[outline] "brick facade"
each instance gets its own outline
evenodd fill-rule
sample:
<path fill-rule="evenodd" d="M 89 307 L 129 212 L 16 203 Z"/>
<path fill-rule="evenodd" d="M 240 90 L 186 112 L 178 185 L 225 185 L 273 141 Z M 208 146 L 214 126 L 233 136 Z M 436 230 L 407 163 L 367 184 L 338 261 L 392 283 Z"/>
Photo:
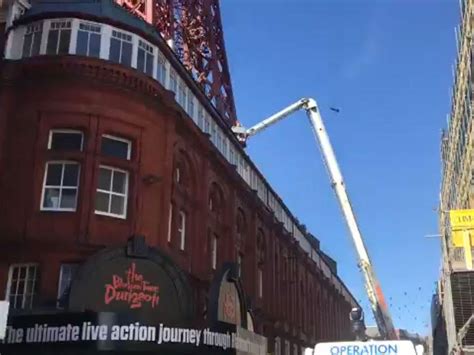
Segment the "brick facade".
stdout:
<path fill-rule="evenodd" d="M 235 167 L 227 162 L 187 115 L 174 101 L 172 95 L 157 82 L 131 69 L 94 59 L 67 57 L 39 57 L 1 64 L 0 105 L 0 298 L 4 298 L 10 264 L 32 262 L 39 264 L 40 281 L 34 307 L 50 308 L 56 305 L 60 265 L 64 263 L 80 263 L 103 247 L 123 245 L 131 235 L 144 235 L 148 243 L 166 253 L 188 274 L 194 292 L 197 317 L 202 317 L 205 311 L 206 295 L 213 275 L 211 243 L 217 238 L 217 264 L 242 259 L 241 279 L 252 310 L 256 331 L 268 337 L 270 351 L 276 336 L 300 347 L 324 340 L 350 339 L 348 314 L 351 306 L 314 263 L 237 173 Z M 43 183 L 46 161 L 73 160 L 81 165 L 77 208 L 76 212 L 49 212 L 40 210 Z M 94 208 L 99 164 L 111 165 L 130 172 L 127 218 L 121 219 L 94 214 Z M 50 129 L 77 129 L 84 133 L 84 149 L 80 152 L 55 152 L 47 149 Z M 132 158 L 127 162 L 100 155 L 100 139 L 103 134 L 112 134 L 132 141 Z M 181 250 L 178 227 L 180 211 L 186 215 L 185 247 Z M 262 272 L 262 297 L 259 296 L 259 268 Z"/>

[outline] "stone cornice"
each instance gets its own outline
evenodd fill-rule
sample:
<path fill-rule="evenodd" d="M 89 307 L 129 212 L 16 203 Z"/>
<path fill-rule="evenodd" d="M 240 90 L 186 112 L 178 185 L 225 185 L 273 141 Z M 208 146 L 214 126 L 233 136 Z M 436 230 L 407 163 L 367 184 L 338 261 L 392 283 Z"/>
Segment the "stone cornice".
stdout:
<path fill-rule="evenodd" d="M 141 94 L 150 98 L 154 98 L 167 105 L 176 109 L 174 102 L 173 94 L 161 86 L 161 84 L 141 73 L 131 68 L 126 67 L 94 58 L 64 56 L 60 57 L 42 56 L 18 61 L 5 61 L 0 65 L 1 75 L 1 85 L 15 85 L 20 84 L 22 80 L 47 81 L 50 83 L 61 81 L 65 82 L 72 81 L 81 81 L 88 80 L 91 84 L 95 83 L 109 85 L 115 88 L 121 88 L 136 94 Z"/>

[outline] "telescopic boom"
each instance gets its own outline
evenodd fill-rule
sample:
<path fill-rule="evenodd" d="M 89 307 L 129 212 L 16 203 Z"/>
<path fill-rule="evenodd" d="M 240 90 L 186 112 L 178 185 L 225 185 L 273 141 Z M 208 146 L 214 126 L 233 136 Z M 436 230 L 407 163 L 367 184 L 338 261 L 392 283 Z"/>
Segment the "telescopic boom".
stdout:
<path fill-rule="evenodd" d="M 337 162 L 336 157 L 321 117 L 316 101 L 310 98 L 304 98 L 260 122 L 249 129 L 239 126 L 233 128 L 234 133 L 236 133 L 240 140 L 244 142 L 250 137 L 260 132 L 295 112 L 302 109 L 306 111 L 315 136 L 322 153 L 330 178 L 332 186 L 335 192 L 355 247 L 359 260 L 359 266 L 364 277 L 366 291 L 368 296 L 375 319 L 380 333 L 383 338 L 389 340 L 395 340 L 398 338 L 379 283 L 376 277 L 353 210 L 348 195 L 342 175 Z"/>

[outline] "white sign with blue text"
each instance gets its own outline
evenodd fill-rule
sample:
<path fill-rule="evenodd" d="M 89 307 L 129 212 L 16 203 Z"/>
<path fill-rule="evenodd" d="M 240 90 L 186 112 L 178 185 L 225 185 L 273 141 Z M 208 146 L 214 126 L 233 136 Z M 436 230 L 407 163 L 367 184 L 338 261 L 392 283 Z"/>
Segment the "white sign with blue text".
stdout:
<path fill-rule="evenodd" d="M 422 355 L 417 353 L 415 347 L 411 341 L 402 340 L 400 341 L 387 341 L 349 342 L 342 342 L 320 343 L 316 345 L 314 355 Z"/>

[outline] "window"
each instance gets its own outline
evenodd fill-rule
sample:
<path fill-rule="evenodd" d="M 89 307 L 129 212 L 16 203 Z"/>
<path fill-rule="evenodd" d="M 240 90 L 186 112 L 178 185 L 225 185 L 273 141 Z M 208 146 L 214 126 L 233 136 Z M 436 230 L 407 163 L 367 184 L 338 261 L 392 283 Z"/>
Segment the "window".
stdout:
<path fill-rule="evenodd" d="M 217 128 L 214 122 L 211 122 L 211 129 L 210 133 L 211 137 L 211 141 L 216 147 L 217 143 Z"/>
<path fill-rule="evenodd" d="M 244 212 L 240 208 L 237 210 L 236 223 L 236 240 L 239 246 L 242 246 L 244 242 L 246 230 L 246 220 Z"/>
<path fill-rule="evenodd" d="M 183 83 L 180 83 L 179 87 L 178 98 L 178 102 L 185 110 L 186 108 L 187 94 L 187 90 Z"/>
<path fill-rule="evenodd" d="M 66 296 L 76 272 L 78 268 L 78 264 L 62 264 L 60 268 L 60 274 L 58 286 L 58 307 L 61 307 L 63 302 L 65 301 L 64 299 Z"/>
<path fill-rule="evenodd" d="M 222 138 L 223 138 L 221 133 L 220 130 L 217 130 L 216 141 L 216 146 L 218 150 L 222 153 Z"/>
<path fill-rule="evenodd" d="M 8 283 L 6 296 L 10 303 L 10 307 L 14 309 L 28 309 L 32 308 L 35 294 L 36 294 L 38 277 L 38 268 L 36 264 L 18 264 L 10 266 Z"/>
<path fill-rule="evenodd" d="M 48 145 L 48 150 L 61 151 L 82 151 L 83 147 L 83 133 L 80 131 L 71 130 L 63 129 L 56 129 L 50 131 Z"/>
<path fill-rule="evenodd" d="M 177 75 L 175 71 L 174 70 L 170 70 L 170 90 L 173 91 L 176 95 L 177 91 Z"/>
<path fill-rule="evenodd" d="M 289 341 L 285 340 L 285 355 L 291 355 L 290 352 L 290 345 Z"/>
<path fill-rule="evenodd" d="M 99 25 L 88 23 L 80 23 L 78 32 L 77 36 L 76 53 L 77 55 L 81 55 L 99 58 L 100 57 L 101 39 L 101 26 Z"/>
<path fill-rule="evenodd" d="M 215 210 L 215 202 L 213 196 L 210 196 L 209 201 L 209 211 L 214 212 Z"/>
<path fill-rule="evenodd" d="M 202 106 L 199 105 L 198 112 L 198 126 L 203 132 L 204 130 L 204 112 Z"/>
<path fill-rule="evenodd" d="M 42 36 L 43 24 L 44 23 L 41 22 L 33 24 L 27 26 L 26 33 L 24 37 L 23 48 L 23 52 L 22 57 L 29 57 L 41 54 L 40 51 Z"/>
<path fill-rule="evenodd" d="M 172 228 L 173 210 L 173 204 L 170 204 L 169 208 L 168 225 L 168 230 L 167 241 L 170 242 L 171 242 L 171 232 Z"/>
<path fill-rule="evenodd" d="M 275 340 L 275 355 L 281 355 L 281 342 L 279 337 L 276 337 Z"/>
<path fill-rule="evenodd" d="M 234 156 L 235 156 L 234 150 L 231 146 L 229 149 L 229 161 L 231 164 L 235 164 L 235 160 Z"/>
<path fill-rule="evenodd" d="M 41 209 L 47 211 L 75 211 L 76 209 L 79 180 L 80 165 L 76 162 L 60 161 L 56 162 L 54 161 L 46 163 L 45 173 L 43 187 L 43 192 Z"/>
<path fill-rule="evenodd" d="M 194 99 L 191 93 L 190 93 L 187 104 L 187 111 L 188 115 L 194 118 Z"/>
<path fill-rule="evenodd" d="M 227 146 L 228 148 L 227 138 L 225 137 L 223 137 L 222 144 L 222 152 L 223 154 L 227 159 L 228 155 L 228 150 Z"/>
<path fill-rule="evenodd" d="M 210 124 L 209 117 L 207 116 L 205 116 L 204 128 L 204 132 L 209 134 L 210 132 Z"/>
<path fill-rule="evenodd" d="M 179 213 L 179 217 L 178 232 L 180 239 L 180 250 L 184 250 L 185 248 L 185 243 L 186 223 L 186 216 L 185 212 L 181 211 Z"/>
<path fill-rule="evenodd" d="M 154 49 L 152 46 L 141 40 L 139 40 L 138 52 L 137 61 L 137 69 L 141 71 L 150 76 L 154 75 L 153 74 L 154 58 Z"/>
<path fill-rule="evenodd" d="M 175 179 L 176 183 L 178 183 L 179 185 L 181 178 L 181 172 L 180 167 L 177 167 L 175 170 Z"/>
<path fill-rule="evenodd" d="M 113 29 L 110 44 L 110 51 L 109 56 L 110 60 L 124 65 L 131 66 L 132 56 L 132 36 L 128 34 L 114 30 Z"/>
<path fill-rule="evenodd" d="M 116 168 L 105 166 L 100 166 L 95 208 L 95 213 L 97 214 L 111 216 L 113 217 L 126 218 L 128 191 L 128 172 Z"/>
<path fill-rule="evenodd" d="M 237 257 L 238 274 L 239 277 L 242 277 L 243 259 L 243 256 L 240 252 Z"/>
<path fill-rule="evenodd" d="M 131 156 L 131 141 L 121 138 L 108 135 L 103 135 L 101 145 L 101 154 L 106 156 L 123 159 L 130 160 Z"/>
<path fill-rule="evenodd" d="M 167 71 L 166 64 L 166 60 L 162 55 L 158 55 L 158 61 L 157 74 L 157 78 L 164 87 L 166 84 Z"/>
<path fill-rule="evenodd" d="M 258 297 L 261 298 L 263 297 L 263 272 L 261 267 L 259 267 L 257 273 L 258 273 L 257 278 L 258 276 Z"/>
<path fill-rule="evenodd" d="M 47 54 L 53 55 L 58 54 L 68 54 L 69 50 L 71 34 L 71 21 L 52 21 L 48 36 L 47 49 Z"/>
<path fill-rule="evenodd" d="M 217 266 L 217 243 L 218 239 L 216 235 L 215 234 L 212 238 L 211 245 L 211 255 L 212 269 L 215 270 L 216 270 Z"/>

